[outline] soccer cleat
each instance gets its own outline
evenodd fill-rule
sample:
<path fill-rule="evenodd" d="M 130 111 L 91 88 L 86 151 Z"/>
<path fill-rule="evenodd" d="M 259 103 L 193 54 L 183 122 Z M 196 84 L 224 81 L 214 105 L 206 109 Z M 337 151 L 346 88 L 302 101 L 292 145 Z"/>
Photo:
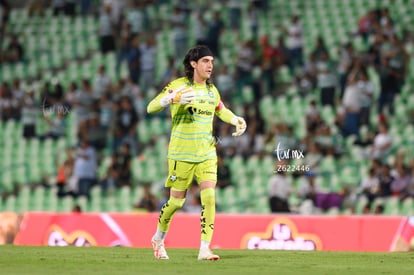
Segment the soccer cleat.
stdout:
<path fill-rule="evenodd" d="M 220 259 L 221 258 L 217 255 L 213 254 L 213 252 L 208 248 L 200 248 L 198 256 L 198 260 L 208 260 L 215 261 Z"/>
<path fill-rule="evenodd" d="M 164 242 L 163 240 L 156 240 L 155 241 L 154 236 L 151 240 L 153 248 L 153 250 L 155 258 L 160 259 L 166 260 L 169 259 L 169 258 L 165 249 Z"/>

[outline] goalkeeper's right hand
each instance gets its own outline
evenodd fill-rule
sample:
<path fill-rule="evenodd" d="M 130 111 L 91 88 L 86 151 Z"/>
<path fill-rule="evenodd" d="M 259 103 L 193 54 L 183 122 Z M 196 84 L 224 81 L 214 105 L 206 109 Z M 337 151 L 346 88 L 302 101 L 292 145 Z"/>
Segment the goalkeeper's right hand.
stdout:
<path fill-rule="evenodd" d="M 168 93 L 167 95 L 162 98 L 161 97 L 160 103 L 162 107 L 166 107 L 171 104 L 187 104 L 191 102 L 196 99 L 195 93 L 192 89 L 191 87 L 180 87 L 178 89 Z"/>

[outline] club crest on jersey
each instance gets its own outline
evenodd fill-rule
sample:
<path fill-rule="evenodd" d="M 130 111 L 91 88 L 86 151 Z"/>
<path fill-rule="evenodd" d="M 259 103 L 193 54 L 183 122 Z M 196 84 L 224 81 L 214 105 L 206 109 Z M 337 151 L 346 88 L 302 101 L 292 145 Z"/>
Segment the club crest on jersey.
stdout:
<path fill-rule="evenodd" d="M 170 180 L 174 182 L 175 181 L 177 180 L 177 176 L 174 174 L 173 173 L 170 177 Z"/>
<path fill-rule="evenodd" d="M 214 97 L 214 96 L 213 92 L 209 90 L 208 93 L 208 94 L 210 97 Z"/>

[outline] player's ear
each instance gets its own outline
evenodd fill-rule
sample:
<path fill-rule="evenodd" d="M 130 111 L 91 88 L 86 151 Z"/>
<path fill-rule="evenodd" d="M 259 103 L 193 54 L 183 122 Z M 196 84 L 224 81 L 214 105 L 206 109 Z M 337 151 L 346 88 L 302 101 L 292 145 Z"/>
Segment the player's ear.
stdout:
<path fill-rule="evenodd" d="M 191 61 L 190 64 L 193 68 L 195 68 L 197 64 L 197 62 L 195 61 Z"/>

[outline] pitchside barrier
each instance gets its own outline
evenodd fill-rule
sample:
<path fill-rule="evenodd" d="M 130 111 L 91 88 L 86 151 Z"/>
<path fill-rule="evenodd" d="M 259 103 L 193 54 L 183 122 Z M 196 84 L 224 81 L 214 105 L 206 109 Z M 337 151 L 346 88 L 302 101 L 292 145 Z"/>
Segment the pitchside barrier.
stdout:
<path fill-rule="evenodd" d="M 212 248 L 229 249 L 307 250 L 344 251 L 369 251 L 388 252 L 395 251 L 411 251 L 414 243 L 414 217 L 394 216 L 310 216 L 288 215 L 252 215 L 218 214 L 216 218 L 214 237 L 212 243 Z M 155 230 L 158 217 L 158 213 L 136 213 L 132 214 L 118 213 L 75 213 L 57 214 L 41 212 L 31 212 L 21 215 L 10 213 L 0 213 L 0 228 L 14 230 L 14 234 L 0 231 L 0 244 L 2 237 L 8 236 L 6 242 L 12 243 L 16 245 L 75 246 L 107 246 L 150 247 L 150 240 Z M 192 214 L 176 213 L 166 240 L 166 246 L 170 248 L 198 248 L 200 239 L 200 215 Z"/>

